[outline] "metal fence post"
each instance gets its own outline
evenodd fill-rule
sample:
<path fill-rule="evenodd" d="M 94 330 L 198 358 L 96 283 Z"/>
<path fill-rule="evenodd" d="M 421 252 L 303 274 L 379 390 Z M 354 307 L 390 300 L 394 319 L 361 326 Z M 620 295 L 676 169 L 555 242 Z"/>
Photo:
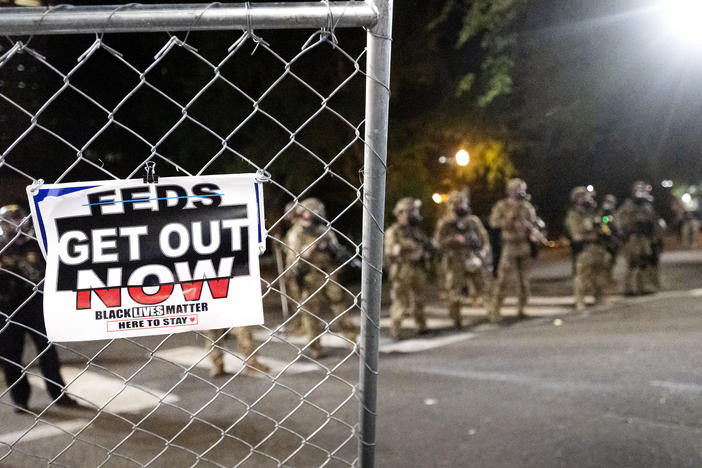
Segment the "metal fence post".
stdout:
<path fill-rule="evenodd" d="M 375 450 L 377 381 L 379 346 L 379 330 L 382 278 L 382 259 L 387 147 L 388 117 L 389 111 L 392 15 L 392 0 L 369 0 L 370 4 L 378 11 L 378 22 L 367 33 L 367 42 L 365 142 L 363 193 L 363 253 L 361 303 L 361 361 L 359 381 L 361 393 L 359 455 L 360 467 L 367 468 L 374 466 Z"/>

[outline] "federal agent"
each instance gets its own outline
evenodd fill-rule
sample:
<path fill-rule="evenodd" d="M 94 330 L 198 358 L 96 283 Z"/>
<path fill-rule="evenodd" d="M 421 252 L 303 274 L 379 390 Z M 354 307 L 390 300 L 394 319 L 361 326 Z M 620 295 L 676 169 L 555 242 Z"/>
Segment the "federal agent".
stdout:
<path fill-rule="evenodd" d="M 602 301 L 607 281 L 607 260 L 608 254 L 604 244 L 601 240 L 602 219 L 592 193 L 582 186 L 572 189 L 570 197 L 573 205 L 567 214 L 565 223 L 570 239 L 575 261 L 574 292 L 576 308 L 581 312 L 585 307 L 585 294 L 587 289 L 592 289 L 596 305 Z"/>
<path fill-rule="evenodd" d="M 437 224 L 434 240 L 441 253 L 441 261 L 440 266 L 448 303 L 449 315 L 458 329 L 462 326 L 460 309 L 464 288 L 468 287 L 474 295 L 474 303 L 477 298 L 484 298 L 486 291 L 485 267 L 490 254 L 488 233 L 479 218 L 471 213 L 468 194 L 464 191 L 454 191 L 449 194 L 447 204 L 447 211 Z"/>
<path fill-rule="evenodd" d="M 491 322 L 498 322 L 501 318 L 500 310 L 504 299 L 507 279 L 510 273 L 515 272 L 517 276 L 519 287 L 517 315 L 520 319 L 526 316 L 524 310 L 528 300 L 530 287 L 529 280 L 532 252 L 532 243 L 545 242 L 545 238 L 538 228 L 538 222 L 535 210 L 532 204 L 528 201 L 527 186 L 525 182 L 518 178 L 514 178 L 507 182 L 506 192 L 507 197 L 497 202 L 493 207 L 489 221 L 491 227 L 500 230 L 501 246 L 501 253 L 497 270 L 497 278 L 494 284 L 493 295 L 489 310 L 489 318 Z"/>
<path fill-rule="evenodd" d="M 427 280 L 425 265 L 431 254 L 431 241 L 421 228 L 420 201 L 410 197 L 406 197 L 398 201 L 393 211 L 397 221 L 385 231 L 385 262 L 389 269 L 389 278 L 391 282 L 391 305 L 390 309 L 391 321 L 390 335 L 394 339 L 399 339 L 403 316 L 408 314 L 415 318 L 417 333 L 424 333 L 426 329 L 426 322 L 424 314 L 424 292 Z"/>
<path fill-rule="evenodd" d="M 48 392 L 56 405 L 64 407 L 77 407 L 77 402 L 64 393 L 65 383 L 59 371 L 60 365 L 56 349 L 47 339 L 43 315 L 42 295 L 33 288 L 43 280 L 45 267 L 42 255 L 36 242 L 31 227 L 27 227 L 28 221 L 21 226 L 27 215 L 26 211 L 18 205 L 12 204 L 0 207 L 0 299 L 0 359 L 12 400 L 18 412 L 28 410 L 30 388 L 22 361 L 25 334 L 31 338 L 37 350 L 40 369 Z"/>
<path fill-rule="evenodd" d="M 349 311 L 351 307 L 344 299 L 344 292 L 339 283 L 336 275 L 330 275 L 339 265 L 349 259 L 349 255 L 340 244 L 335 234 L 326 224 L 325 205 L 318 198 L 308 198 L 300 202 L 301 209 L 298 220 L 288 233 L 286 243 L 289 248 L 287 252 L 287 264 L 292 266 L 292 271 L 299 289 L 303 328 L 309 341 L 308 349 L 311 357 L 320 358 L 324 356 L 320 339 L 328 324 L 322 319 L 321 312 L 324 302 L 328 301 L 331 310 L 334 315 L 344 337 L 349 341 L 349 345 L 354 345 L 358 334 L 357 328 L 351 321 Z"/>
<path fill-rule="evenodd" d="M 659 257 L 662 250 L 662 227 L 653 205 L 652 189 L 650 185 L 642 181 L 637 181 L 632 185 L 631 196 L 624 201 L 616 213 L 616 223 L 624 241 L 622 251 L 627 263 L 627 271 L 625 279 L 625 295 L 631 295 L 654 293 L 658 287 L 658 269 Z"/>

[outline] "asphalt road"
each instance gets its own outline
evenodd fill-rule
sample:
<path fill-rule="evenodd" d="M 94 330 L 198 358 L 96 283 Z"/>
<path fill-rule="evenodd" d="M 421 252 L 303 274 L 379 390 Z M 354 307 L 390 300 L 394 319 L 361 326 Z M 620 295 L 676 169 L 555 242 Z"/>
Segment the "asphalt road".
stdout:
<path fill-rule="evenodd" d="M 467 329 L 452 330 L 444 308 L 434 301 L 428 305 L 432 334 L 399 342 L 381 341 L 377 466 L 468 467 L 535 466 L 702 467 L 702 311 L 701 292 L 702 253 L 674 251 L 663 258 L 664 293 L 632 300 L 614 297 L 611 305 L 577 314 L 572 311 L 568 259 L 563 253 L 552 252 L 541 258 L 534 272 L 535 297 L 528 311 L 532 319 L 495 326 L 486 325 L 482 308 L 464 307 Z M 240 361 L 231 354 L 226 365 L 235 374 L 227 379 L 210 380 L 203 338 L 192 333 L 127 341 L 85 343 L 75 348 L 81 355 L 62 349 L 65 379 L 73 382 L 69 389 L 87 408 L 71 410 L 45 408 L 49 401 L 37 377 L 31 404 L 34 415 L 15 414 L 9 405 L 0 403 L 0 466 L 29 467 L 49 464 L 76 466 L 231 466 L 240 462 L 242 466 L 344 466 L 356 456 L 355 425 L 358 405 L 353 385 L 357 380 L 358 356 L 335 337 L 328 337 L 329 355 L 318 363 L 299 355 L 295 338 L 271 339 L 260 351 L 272 374 L 240 373 Z M 260 341 L 268 336 L 261 331 L 256 335 Z M 235 349 L 233 338 L 225 346 Z"/>

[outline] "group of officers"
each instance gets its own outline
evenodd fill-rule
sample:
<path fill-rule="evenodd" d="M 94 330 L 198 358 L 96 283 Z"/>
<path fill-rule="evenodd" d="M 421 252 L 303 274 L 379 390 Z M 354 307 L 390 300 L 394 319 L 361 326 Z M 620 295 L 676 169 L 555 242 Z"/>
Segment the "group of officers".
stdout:
<path fill-rule="evenodd" d="M 438 260 L 440 285 L 451 318 L 457 328 L 461 327 L 461 303 L 467 291 L 473 297 L 474 303 L 485 302 L 490 323 L 499 322 L 508 279 L 514 271 L 518 285 L 517 316 L 523 319 L 529 295 L 529 276 L 530 266 L 538 251 L 539 244 L 546 244 L 543 225 L 530 201 L 525 181 L 516 178 L 507 182 L 506 197 L 494 204 L 489 217 L 489 227 L 498 234 L 491 244 L 487 230 L 479 218 L 471 213 L 468 190 L 450 192 L 444 211 L 437 223 L 432 238 L 421 228 L 421 201 L 409 197 L 398 200 L 393 212 L 397 220 L 385 233 L 385 262 L 391 283 L 391 337 L 399 339 L 403 316 L 408 314 L 414 317 L 418 334 L 427 331 L 423 308 L 429 263 L 434 259 Z M 631 194 L 617 209 L 617 199 L 612 195 L 606 195 L 598 207 L 592 187 L 575 187 L 571 192 L 571 204 L 565 222 L 573 257 L 575 307 L 584 310 L 586 294 L 590 289 L 597 303 L 602 303 L 608 285 L 612 283 L 612 271 L 619 253 L 626 260 L 625 295 L 637 295 L 655 292 L 660 286 L 658 270 L 664 224 L 653 207 L 652 186 L 638 180 L 632 187 Z"/>
<path fill-rule="evenodd" d="M 489 217 L 489 227 L 500 236 L 492 239 L 479 217 L 472 214 L 468 189 L 449 193 L 445 209 L 431 237 L 422 229 L 421 201 L 409 197 L 399 200 L 393 210 L 396 220 L 385 232 L 385 264 L 391 284 L 390 336 L 399 340 L 403 316 L 409 314 L 414 318 L 418 334 L 427 331 L 424 304 L 429 265 L 436 260 L 439 266 L 439 281 L 449 314 L 457 328 L 461 328 L 461 304 L 468 291 L 476 305 L 484 302 L 490 322 L 499 322 L 508 279 L 514 272 L 518 285 L 517 315 L 524 318 L 529 294 L 529 272 L 539 244 L 547 244 L 543 225 L 530 201 L 525 181 L 515 178 L 506 183 L 506 197 L 494 204 Z M 593 191 L 583 187 L 573 188 L 566 224 L 573 255 L 575 305 L 579 309 L 585 308 L 585 293 L 591 289 L 596 302 L 602 302 L 618 253 L 626 259 L 625 293 L 631 295 L 653 293 L 659 286 L 658 266 L 664 225 L 654 210 L 651 185 L 636 181 L 629 197 L 617 208 L 613 195 L 605 196 L 599 208 Z M 340 266 L 359 262 L 354 255 L 342 246 L 327 219 L 324 205 L 318 198 L 309 198 L 286 207 L 287 230 L 282 245 L 285 256 L 285 269 L 282 275 L 286 300 L 290 299 L 296 312 L 286 319 L 286 331 L 306 337 L 304 352 L 316 359 L 324 356 L 321 337 L 327 327 L 339 328 L 349 346 L 355 346 L 358 330 L 349 313 L 354 307 L 353 294 L 340 283 L 338 272 Z M 76 402 L 63 392 L 65 384 L 60 374 L 57 352 L 45 336 L 41 299 L 34 287 L 43 280 L 44 263 L 26 218 L 28 213 L 17 204 L 0 208 L 0 254 L 3 272 L 0 305 L 4 318 L 0 323 L 0 360 L 13 401 L 19 411 L 26 411 L 30 390 L 21 360 L 25 333 L 33 340 L 39 352 L 39 364 L 47 382 L 47 389 L 58 406 L 77 406 Z M 270 369 L 257 358 L 251 327 L 233 328 L 239 352 L 245 356 L 247 370 L 266 372 Z M 213 377 L 226 375 L 222 342 L 229 330 L 210 330 L 206 332 Z M 326 302 L 335 318 L 324 320 L 322 310 Z"/>

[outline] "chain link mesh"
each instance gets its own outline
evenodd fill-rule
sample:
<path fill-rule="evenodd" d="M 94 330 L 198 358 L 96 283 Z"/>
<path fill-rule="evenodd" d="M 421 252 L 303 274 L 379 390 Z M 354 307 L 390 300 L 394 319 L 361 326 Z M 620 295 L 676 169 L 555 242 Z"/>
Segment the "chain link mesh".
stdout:
<path fill-rule="evenodd" d="M 0 276 L 22 282 L 24 295 L 0 312 L 0 335 L 26 331 L 40 347 L 36 351 L 11 358 L 2 356 L 3 366 L 19 368 L 35 388 L 27 409 L 14 404 L 10 393 L 20 382 L 0 387 L 0 417 L 5 421 L 0 439 L 0 463 L 19 466 L 53 465 L 62 466 L 352 466 L 357 463 L 359 345 L 337 330 L 342 316 L 360 324 L 360 271 L 351 266 L 361 255 L 360 215 L 362 210 L 363 116 L 365 36 L 362 30 L 337 32 L 332 24 L 323 31 L 212 32 L 16 37 L 7 37 L 0 58 L 0 179 L 5 187 L 1 203 L 23 202 L 23 186 L 34 184 L 141 177 L 145 162 L 156 161 L 159 177 L 258 171 L 269 179 L 265 186 L 269 250 L 262 260 L 265 325 L 251 328 L 255 344 L 249 354 L 239 352 L 246 337 L 233 328 L 220 334 L 200 332 L 139 338 L 66 344 L 56 343 L 66 384 L 64 393 L 79 402 L 81 408 L 60 409 L 61 397 L 49 398 L 43 388 L 46 378 L 38 367 L 51 348 L 41 344 L 45 335 L 21 320 L 22 310 L 41 311 L 42 281 L 19 273 L 6 262 L 20 243 L 37 240 L 26 228 L 32 223 L 29 215 L 12 226 L 0 251 Z M 314 265 L 300 252 L 293 252 L 294 261 L 276 265 L 274 252 L 291 258 L 285 235 L 287 218 L 310 195 L 326 201 L 325 232 L 312 243 L 319 243 L 330 231 L 347 247 L 348 255 L 333 265 Z M 324 276 L 323 284 L 304 299 L 286 289 L 298 261 Z M 291 334 L 291 325 L 305 314 L 319 321 L 319 335 L 328 356 L 315 359 L 307 337 Z M 342 292 L 345 311 L 337 316 L 310 304 L 334 285 Z M 210 378 L 211 351 L 222 351 L 228 376 Z"/>

